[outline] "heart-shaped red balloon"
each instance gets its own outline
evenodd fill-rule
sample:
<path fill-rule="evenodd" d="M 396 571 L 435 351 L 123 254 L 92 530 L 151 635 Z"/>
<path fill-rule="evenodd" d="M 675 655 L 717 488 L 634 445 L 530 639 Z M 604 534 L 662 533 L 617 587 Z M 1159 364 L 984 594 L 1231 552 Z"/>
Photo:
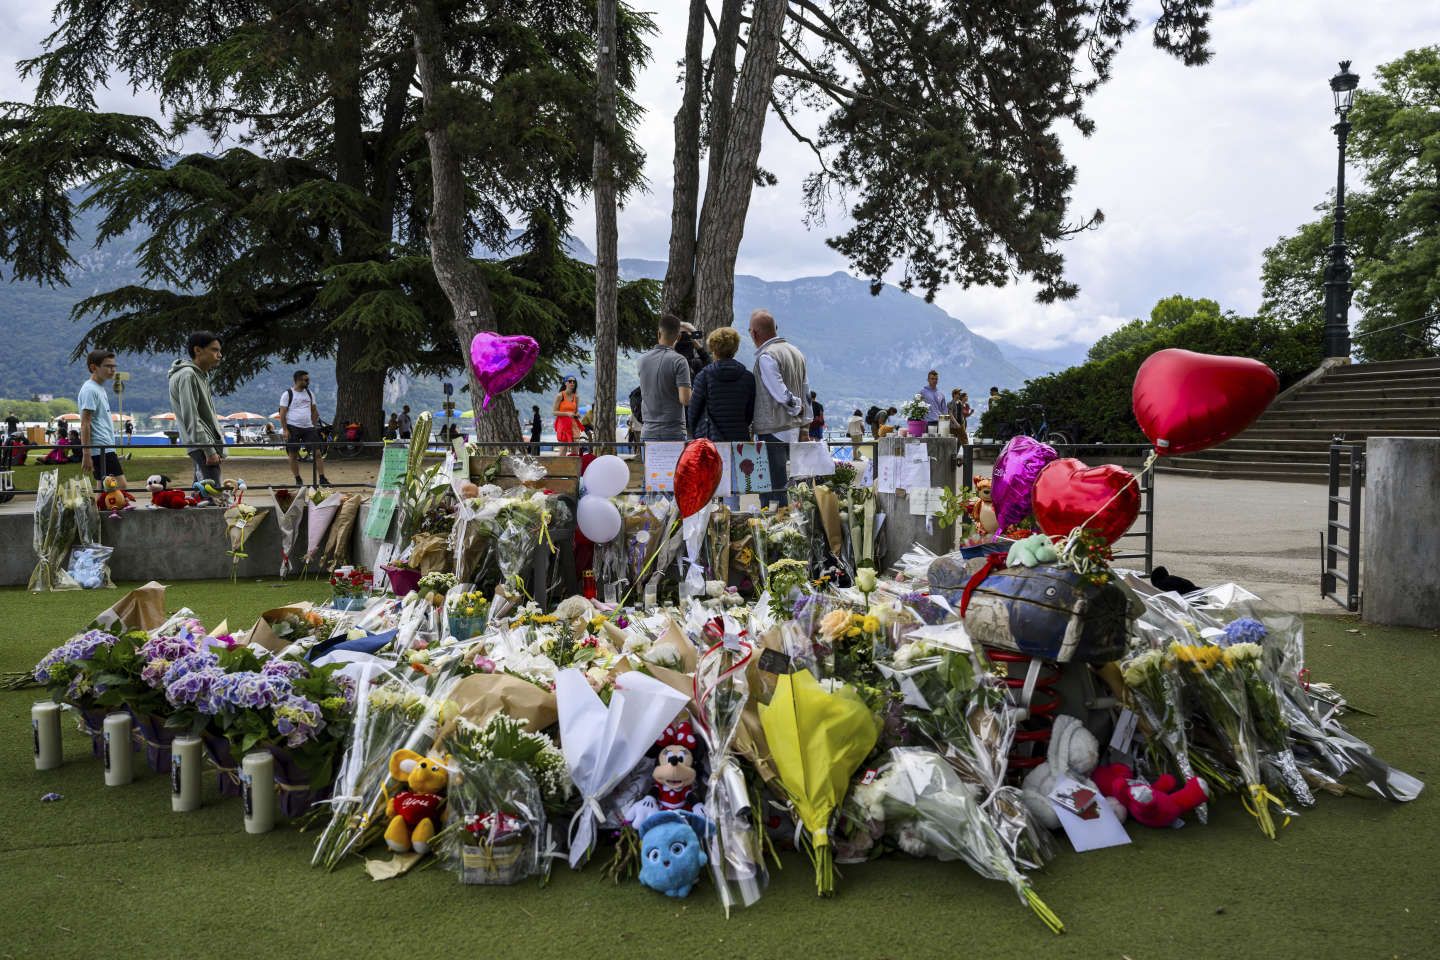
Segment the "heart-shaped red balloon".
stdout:
<path fill-rule="evenodd" d="M 703 438 L 692 441 L 686 446 L 677 463 L 674 473 L 674 484 L 677 502 L 682 517 L 688 517 L 699 511 L 713 498 L 723 474 L 723 468 L 720 454 L 712 441 Z"/>
<path fill-rule="evenodd" d="M 1144 361 L 1137 372 L 1132 389 L 1132 408 L 1140 427 L 1159 455 L 1176 455 L 1202 450 L 1235 436 L 1256 420 L 1276 397 L 1279 385 L 1277 376 L 1266 364 L 1250 358 L 1210 355 L 1174 348 L 1157 351 Z"/>
<path fill-rule="evenodd" d="M 1140 489 L 1135 477 L 1128 471 L 1114 464 L 1091 467 L 1076 459 L 1062 458 L 1049 463 L 1039 474 L 1032 493 L 1033 509 L 1041 530 L 1049 536 L 1065 536 L 1082 524 L 1112 544 L 1127 532 L 1137 518 L 1140 507 Z"/>

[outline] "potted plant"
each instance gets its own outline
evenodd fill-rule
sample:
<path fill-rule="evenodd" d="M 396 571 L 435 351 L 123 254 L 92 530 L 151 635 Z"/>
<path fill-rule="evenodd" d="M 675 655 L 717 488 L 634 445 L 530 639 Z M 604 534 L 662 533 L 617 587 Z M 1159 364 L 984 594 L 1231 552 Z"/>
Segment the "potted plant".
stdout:
<path fill-rule="evenodd" d="M 929 405 L 918 392 L 915 396 L 901 404 L 901 413 L 906 416 L 908 434 L 912 437 L 919 437 L 924 435 L 927 427 L 929 412 Z"/>
<path fill-rule="evenodd" d="M 333 571 L 329 581 L 332 588 L 331 606 L 338 610 L 349 611 L 363 608 L 373 584 L 373 573 L 362 566 L 346 566 Z"/>
<path fill-rule="evenodd" d="M 451 598 L 446 605 L 448 633 L 459 640 L 467 640 L 484 633 L 486 627 L 489 601 L 481 591 L 469 591 Z"/>

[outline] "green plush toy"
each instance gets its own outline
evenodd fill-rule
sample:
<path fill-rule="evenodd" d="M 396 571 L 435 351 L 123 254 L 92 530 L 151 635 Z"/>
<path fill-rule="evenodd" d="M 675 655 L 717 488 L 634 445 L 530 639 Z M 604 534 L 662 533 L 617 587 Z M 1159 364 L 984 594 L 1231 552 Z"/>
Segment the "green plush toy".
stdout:
<path fill-rule="evenodd" d="M 1044 534 L 1035 534 L 1025 539 L 1015 542 L 1007 553 L 1006 566 L 1023 566 L 1032 568 L 1042 564 L 1048 564 L 1056 562 L 1058 555 L 1050 538 Z"/>

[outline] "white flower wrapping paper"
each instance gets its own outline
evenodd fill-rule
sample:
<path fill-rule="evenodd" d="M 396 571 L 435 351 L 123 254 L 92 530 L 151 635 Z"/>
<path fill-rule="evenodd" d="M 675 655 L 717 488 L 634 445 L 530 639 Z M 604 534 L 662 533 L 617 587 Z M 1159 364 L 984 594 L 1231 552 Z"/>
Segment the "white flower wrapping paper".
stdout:
<path fill-rule="evenodd" d="M 562 749 L 572 778 L 582 798 L 581 807 L 571 820 L 569 842 L 569 864 L 576 869 L 588 858 L 595 839 L 595 829 L 604 819 L 601 802 L 634 767 L 689 700 L 686 695 L 651 677 L 632 670 L 617 677 L 609 706 L 605 705 L 579 670 L 565 669 L 556 676 L 556 693 Z"/>

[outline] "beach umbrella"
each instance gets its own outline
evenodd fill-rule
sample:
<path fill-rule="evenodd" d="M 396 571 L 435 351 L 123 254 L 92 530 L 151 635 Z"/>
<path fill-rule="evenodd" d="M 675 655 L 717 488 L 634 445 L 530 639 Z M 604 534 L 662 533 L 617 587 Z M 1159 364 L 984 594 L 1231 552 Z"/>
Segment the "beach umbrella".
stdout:
<path fill-rule="evenodd" d="M 231 414 L 220 419 L 227 421 L 261 421 L 269 419 L 263 415 L 251 412 L 242 411 Z"/>
<path fill-rule="evenodd" d="M 81 418 L 80 414 L 76 413 L 66 413 L 58 416 L 54 419 L 61 422 L 78 422 Z"/>
<path fill-rule="evenodd" d="M 173 421 L 176 419 L 175 414 L 168 412 L 151 416 L 151 420 L 164 421 Z"/>

